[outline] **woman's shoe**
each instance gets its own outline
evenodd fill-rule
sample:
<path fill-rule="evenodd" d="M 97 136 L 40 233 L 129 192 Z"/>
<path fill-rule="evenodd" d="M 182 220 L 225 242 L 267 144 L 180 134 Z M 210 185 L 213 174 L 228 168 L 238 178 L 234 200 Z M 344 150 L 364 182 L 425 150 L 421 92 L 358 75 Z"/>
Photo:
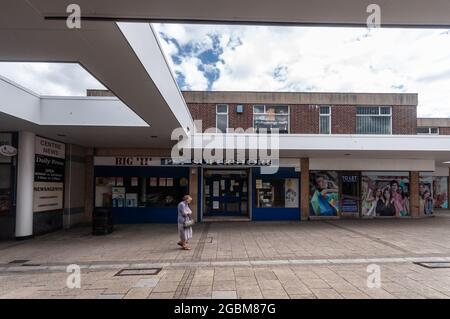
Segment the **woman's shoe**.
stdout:
<path fill-rule="evenodd" d="M 183 246 L 182 249 L 185 250 L 191 250 L 191 247 L 187 246 Z"/>
<path fill-rule="evenodd" d="M 181 241 L 176 244 L 180 246 L 183 247 L 183 243 Z"/>

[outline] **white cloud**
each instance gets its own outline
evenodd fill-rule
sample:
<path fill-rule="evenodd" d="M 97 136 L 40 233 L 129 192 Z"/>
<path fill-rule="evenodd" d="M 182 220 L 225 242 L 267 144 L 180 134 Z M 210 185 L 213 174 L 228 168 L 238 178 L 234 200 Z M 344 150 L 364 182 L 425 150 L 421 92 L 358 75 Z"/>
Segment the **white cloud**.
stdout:
<path fill-rule="evenodd" d="M 370 30 L 359 28 L 319 28 L 293 27 L 197 25 L 159 25 L 157 29 L 183 45 L 198 45 L 206 48 L 211 35 L 218 35 L 220 45 L 223 51 L 214 67 L 219 69 L 220 75 L 212 85 L 213 90 L 297 91 L 346 92 L 404 92 L 419 93 L 419 103 L 418 112 L 420 116 L 450 116 L 450 35 L 443 30 L 409 29 L 386 29 Z M 184 76 L 187 83 L 191 81 L 202 87 L 203 80 L 194 65 L 192 54 L 189 59 L 183 59 L 178 69 Z M 276 70 L 282 70 L 282 75 L 275 76 Z M 184 68 L 183 63 L 191 64 Z M 172 50 L 169 54 L 177 54 Z"/>
<path fill-rule="evenodd" d="M 66 63 L 37 63 L 15 62 L 0 62 L 0 75 L 5 77 L 40 95 L 79 96 L 86 96 L 86 89 L 106 89 L 97 80 L 78 64 Z"/>

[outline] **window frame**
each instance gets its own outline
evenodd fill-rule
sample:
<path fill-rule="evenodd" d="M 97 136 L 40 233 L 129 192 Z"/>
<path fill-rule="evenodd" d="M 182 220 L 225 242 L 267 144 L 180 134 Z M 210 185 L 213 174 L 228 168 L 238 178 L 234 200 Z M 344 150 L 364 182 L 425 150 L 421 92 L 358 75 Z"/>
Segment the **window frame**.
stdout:
<path fill-rule="evenodd" d="M 285 133 L 278 133 L 281 134 L 290 134 L 290 105 L 280 104 L 268 104 L 270 105 L 264 104 L 254 104 L 252 107 L 252 114 L 253 116 L 252 121 L 255 132 L 257 132 L 257 129 L 255 125 L 255 115 L 269 115 L 267 112 L 267 107 L 287 107 L 287 114 L 276 114 L 275 112 L 275 118 L 277 115 L 282 116 L 287 116 L 287 132 Z M 261 113 L 255 113 L 255 107 L 263 107 L 265 112 Z"/>
<path fill-rule="evenodd" d="M 428 127 L 422 126 L 424 127 L 419 126 L 419 127 L 416 128 L 428 129 L 428 133 L 422 133 L 416 132 L 417 135 L 439 135 L 440 133 L 439 127 Z M 434 133 L 430 132 L 434 129 L 436 130 L 436 133 Z"/>
<path fill-rule="evenodd" d="M 227 120 L 226 123 L 226 128 L 225 132 L 220 132 L 223 133 L 227 133 L 229 128 L 229 106 L 228 104 L 220 103 L 221 104 L 216 104 L 216 123 L 215 127 L 216 129 L 216 133 L 221 133 L 219 132 L 218 123 L 218 116 L 221 115 L 226 115 Z M 219 112 L 218 110 L 219 106 L 226 106 L 226 112 Z"/>
<path fill-rule="evenodd" d="M 327 105 L 319 105 L 319 134 L 322 135 L 331 135 L 332 133 L 332 110 L 331 106 Z M 327 117 L 329 118 L 328 129 L 328 133 L 322 133 L 321 130 L 321 117 Z M 326 114 L 321 114 L 320 109 L 325 107 L 328 108 L 328 113 Z"/>
<path fill-rule="evenodd" d="M 393 110 L 392 106 L 357 106 L 356 111 L 356 117 L 389 117 L 390 119 L 390 128 L 389 126 L 390 133 L 386 134 L 377 134 L 361 133 L 355 132 L 359 135 L 393 135 Z M 358 108 L 378 108 L 378 114 L 358 114 Z M 389 108 L 390 111 L 389 114 L 384 114 L 380 111 L 384 108 Z M 359 125 L 357 125 L 356 130 L 358 126 Z"/>

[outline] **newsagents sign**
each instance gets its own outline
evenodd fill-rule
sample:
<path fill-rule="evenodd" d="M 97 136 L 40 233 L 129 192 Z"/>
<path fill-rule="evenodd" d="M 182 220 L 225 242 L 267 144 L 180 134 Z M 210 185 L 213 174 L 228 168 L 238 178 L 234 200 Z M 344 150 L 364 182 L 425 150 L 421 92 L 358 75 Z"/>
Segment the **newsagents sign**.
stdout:
<path fill-rule="evenodd" d="M 34 190 L 34 212 L 53 211 L 63 209 L 64 179 L 65 163 L 65 144 L 40 137 L 36 137 L 35 154 L 35 167 Z"/>

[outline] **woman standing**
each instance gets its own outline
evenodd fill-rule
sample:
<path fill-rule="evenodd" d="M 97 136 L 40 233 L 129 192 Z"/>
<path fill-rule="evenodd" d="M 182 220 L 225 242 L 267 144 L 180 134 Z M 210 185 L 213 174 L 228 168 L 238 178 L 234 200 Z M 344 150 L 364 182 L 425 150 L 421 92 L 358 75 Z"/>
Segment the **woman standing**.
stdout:
<path fill-rule="evenodd" d="M 178 204 L 178 229 L 180 240 L 178 243 L 184 250 L 192 250 L 188 245 L 188 241 L 192 238 L 192 227 L 193 221 L 192 216 L 192 212 L 189 205 L 192 201 L 192 197 L 190 195 L 186 195 L 183 197 L 183 201 Z"/>

